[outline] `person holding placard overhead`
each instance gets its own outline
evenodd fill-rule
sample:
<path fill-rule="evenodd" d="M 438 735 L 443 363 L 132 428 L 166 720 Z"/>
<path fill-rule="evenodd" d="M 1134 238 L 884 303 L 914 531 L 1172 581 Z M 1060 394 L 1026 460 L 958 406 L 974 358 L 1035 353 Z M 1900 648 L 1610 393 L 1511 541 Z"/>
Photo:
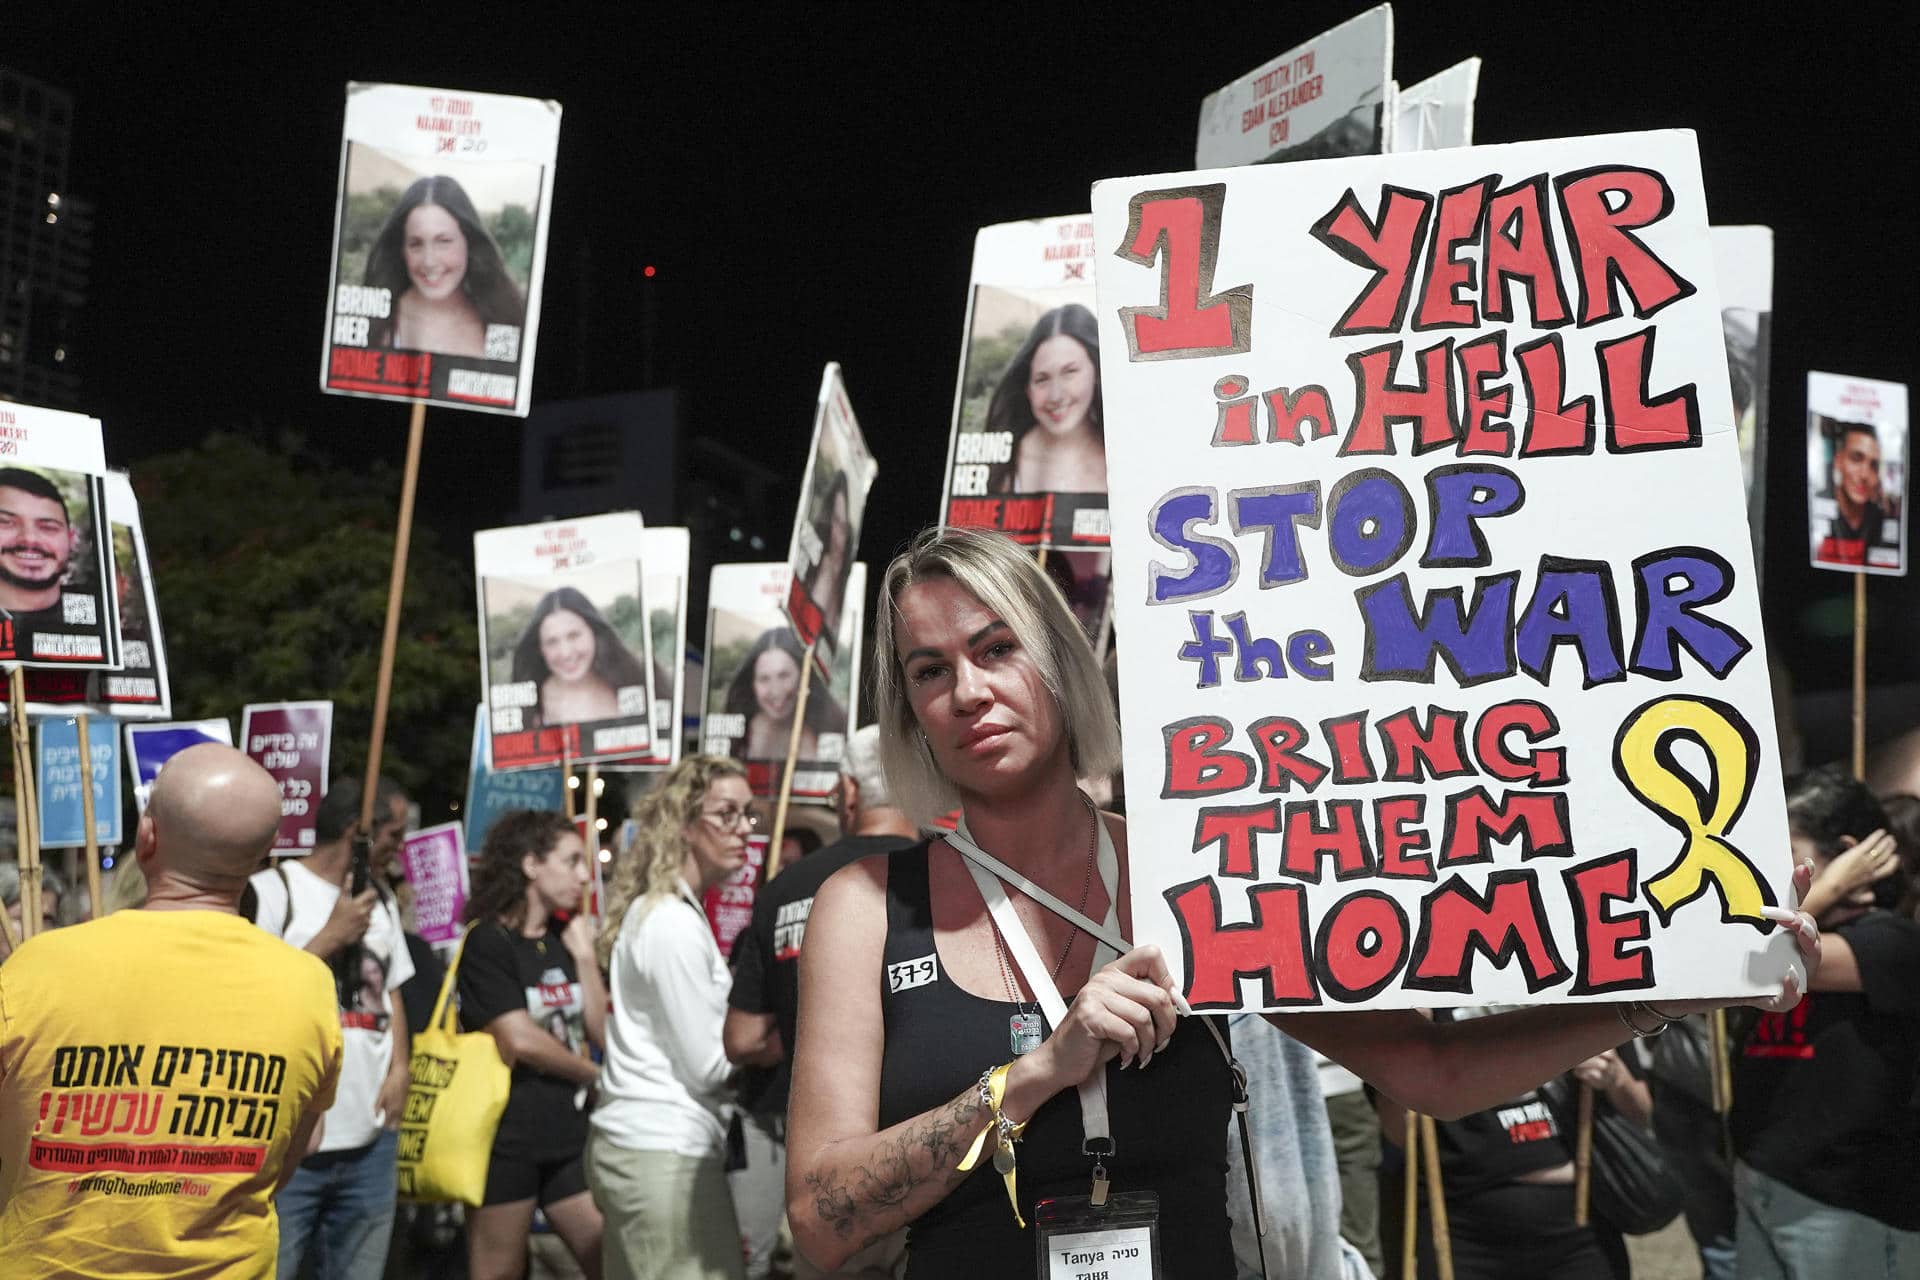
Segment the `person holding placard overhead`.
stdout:
<path fill-rule="evenodd" d="M 1013 466 L 1000 491 L 1011 493 L 1062 492 L 1106 492 L 1107 484 L 1096 322 L 1091 310 L 1077 303 L 1056 307 L 1041 316 L 1009 364 L 988 404 L 985 431 L 1013 433 Z"/>
<path fill-rule="evenodd" d="M 1097 660 L 1059 595 L 1030 556 L 998 534 L 952 529 L 925 532 L 888 567 L 879 597 L 875 699 L 887 777 L 896 798 L 921 823 L 958 806 L 963 817 L 955 834 L 853 864 L 830 879 L 813 901 L 802 971 L 789 1133 L 788 1211 L 797 1245 L 816 1264 L 831 1270 L 868 1240 L 910 1224 L 909 1277 L 1031 1276 L 1045 1241 L 1096 1222 L 1125 1227 L 1120 1247 L 1151 1249 L 1148 1220 L 1160 1224 L 1158 1272 L 1109 1266 L 1112 1276 L 1215 1277 L 1234 1274 L 1224 1180 L 1233 1079 L 1224 1042 L 1207 1018 L 1180 1018 L 1172 976 L 1156 947 L 1121 948 L 1130 932 L 1125 822 L 1097 811 L 1075 779 L 1112 773 L 1119 761 L 1119 725 Z M 1493 1104 L 1618 1043 L 1623 1019 L 1650 1031 L 1686 1007 L 1605 1004 L 1533 1008 L 1449 1026 L 1405 1010 L 1275 1016 L 1279 1026 L 1423 1113 L 1455 1117 Z M 1819 932 L 1806 916 L 1780 911 L 1813 967 Z M 1791 1006 L 1800 992 L 1790 980 L 1774 1003 Z M 1041 1199 L 1049 1216 L 1028 1231 Z"/>
<path fill-rule="evenodd" d="M 365 284 L 389 291 L 391 315 L 374 322 L 369 345 L 477 358 L 495 358 L 488 345 L 494 331 L 506 326 L 515 329 L 514 354 L 498 358 L 518 358 L 518 329 L 525 321 L 525 301 L 492 234 L 485 227 L 469 196 L 454 178 L 438 175 L 420 178 L 408 186 L 381 229 L 368 254 Z"/>

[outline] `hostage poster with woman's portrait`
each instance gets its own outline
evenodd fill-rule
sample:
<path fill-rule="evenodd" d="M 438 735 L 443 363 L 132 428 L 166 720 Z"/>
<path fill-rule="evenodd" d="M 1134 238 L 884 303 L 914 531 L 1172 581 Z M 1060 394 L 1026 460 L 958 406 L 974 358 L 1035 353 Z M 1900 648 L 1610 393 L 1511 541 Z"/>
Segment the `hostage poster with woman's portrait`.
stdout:
<path fill-rule="evenodd" d="M 322 391 L 438 404 L 525 417 L 528 412 L 561 107 L 552 101 L 386 84 L 348 84 L 321 375 Z"/>
<path fill-rule="evenodd" d="M 865 505 L 877 468 L 850 405 L 838 363 L 829 363 L 824 372 L 816 413 L 812 446 L 789 549 L 791 580 L 786 611 L 803 646 L 820 641 L 829 649 L 834 645 L 856 555 Z"/>
<path fill-rule="evenodd" d="M 791 793 L 796 800 L 825 800 L 835 792 L 846 735 L 856 726 L 853 715 L 863 623 L 865 565 L 853 564 L 832 656 L 817 652 L 802 709 L 800 696 L 806 651 L 784 612 L 790 581 L 789 567 L 782 563 L 715 565 L 710 581 L 701 743 L 705 753 L 734 757 L 747 765 L 751 788 L 760 796 L 776 795 L 798 718 L 798 748 Z"/>
<path fill-rule="evenodd" d="M 643 526 L 638 512 L 627 512 L 477 532 L 474 536 L 484 700 L 489 734 L 489 767 L 496 771 L 647 754 L 652 744 L 653 687 L 650 627 L 645 599 Z"/>
<path fill-rule="evenodd" d="M 960 374 L 954 407 L 941 521 L 948 526 L 997 529 L 1027 546 L 1058 548 L 1103 548 L 1108 544 L 1107 485 L 1098 333 L 1093 311 L 1092 226 L 1089 216 L 1077 214 L 981 228 L 976 238 Z"/>

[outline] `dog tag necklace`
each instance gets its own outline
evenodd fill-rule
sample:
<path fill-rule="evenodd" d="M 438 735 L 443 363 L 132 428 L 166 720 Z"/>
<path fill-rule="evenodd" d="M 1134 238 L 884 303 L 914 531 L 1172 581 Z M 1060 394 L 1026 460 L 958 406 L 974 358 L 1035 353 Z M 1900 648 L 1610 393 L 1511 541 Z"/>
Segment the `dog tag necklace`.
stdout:
<path fill-rule="evenodd" d="M 1043 1022 L 1039 1011 L 1026 1009 L 1011 970 L 1004 944 L 996 928 L 994 932 L 996 956 L 1010 1000 L 1017 1006 L 1009 1019 L 1011 1052 L 1018 1058 L 1040 1046 L 1043 1039 Z M 1099 829 L 1097 811 L 1094 815 L 1095 823 L 1078 910 L 1083 915 L 1089 898 L 1092 875 L 1097 857 Z M 1067 942 L 1050 975 L 1056 984 L 1080 932 L 1078 924 L 1070 926 Z"/>

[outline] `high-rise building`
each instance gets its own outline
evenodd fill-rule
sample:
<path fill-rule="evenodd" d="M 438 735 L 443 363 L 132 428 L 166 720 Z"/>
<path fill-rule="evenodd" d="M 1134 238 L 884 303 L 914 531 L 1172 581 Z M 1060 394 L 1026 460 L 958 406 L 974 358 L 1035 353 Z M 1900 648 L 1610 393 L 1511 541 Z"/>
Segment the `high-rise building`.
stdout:
<path fill-rule="evenodd" d="M 92 204 L 74 197 L 66 187 L 74 101 L 68 92 L 0 66 L 0 399 L 79 409 L 81 354 L 76 344 L 90 267 L 93 217 Z"/>

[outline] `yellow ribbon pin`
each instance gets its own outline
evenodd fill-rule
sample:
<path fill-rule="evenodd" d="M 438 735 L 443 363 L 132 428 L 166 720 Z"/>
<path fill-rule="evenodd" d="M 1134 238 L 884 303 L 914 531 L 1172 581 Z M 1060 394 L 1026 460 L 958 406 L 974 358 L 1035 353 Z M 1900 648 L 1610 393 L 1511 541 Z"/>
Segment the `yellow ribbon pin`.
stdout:
<path fill-rule="evenodd" d="M 1728 704 L 1706 699 L 1667 696 L 1644 705 L 1628 719 L 1615 742 L 1614 770 L 1634 796 L 1687 838 L 1677 861 L 1644 884 L 1644 891 L 1665 925 L 1677 909 L 1705 892 L 1710 880 L 1721 896 L 1723 921 L 1751 923 L 1764 932 L 1772 928 L 1760 910 L 1775 903 L 1772 891 L 1745 856 L 1724 836 L 1742 812 L 1757 773 L 1758 741 L 1740 713 Z M 1704 785 L 1679 766 L 1672 753 L 1673 738 L 1692 739 L 1706 752 L 1709 772 Z"/>

